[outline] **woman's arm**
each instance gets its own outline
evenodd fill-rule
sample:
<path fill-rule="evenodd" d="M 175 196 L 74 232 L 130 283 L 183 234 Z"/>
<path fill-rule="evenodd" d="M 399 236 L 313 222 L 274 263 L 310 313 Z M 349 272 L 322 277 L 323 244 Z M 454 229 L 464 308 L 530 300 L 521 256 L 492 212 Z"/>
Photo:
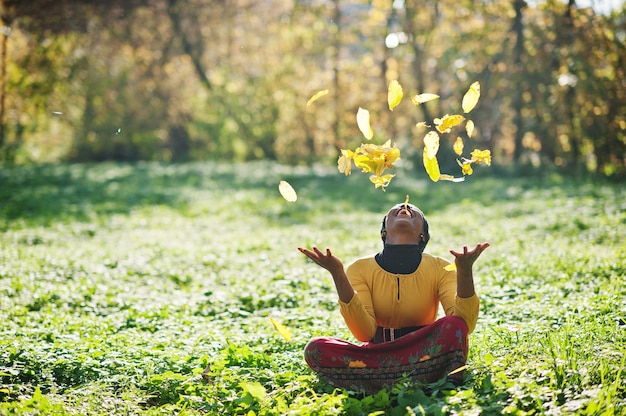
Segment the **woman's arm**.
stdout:
<path fill-rule="evenodd" d="M 485 249 L 489 247 L 489 243 L 478 243 L 474 249 L 468 251 L 468 247 L 464 246 L 462 252 L 457 252 L 451 249 L 450 252 L 455 258 L 455 263 L 457 271 L 457 295 L 461 298 L 468 298 L 474 296 L 475 293 L 472 268 L 474 263 Z"/>
<path fill-rule="evenodd" d="M 344 266 L 340 259 L 334 256 L 328 248 L 326 250 L 326 254 L 318 249 L 315 245 L 311 250 L 300 247 L 297 249 L 323 268 L 329 271 L 332 277 L 340 300 L 345 303 L 350 303 L 355 292 L 345 272 Z"/>

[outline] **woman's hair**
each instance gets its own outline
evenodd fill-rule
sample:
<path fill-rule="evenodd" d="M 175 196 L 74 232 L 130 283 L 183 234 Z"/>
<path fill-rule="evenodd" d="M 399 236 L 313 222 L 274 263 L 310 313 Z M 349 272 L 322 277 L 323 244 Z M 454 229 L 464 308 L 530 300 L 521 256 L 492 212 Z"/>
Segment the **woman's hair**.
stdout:
<path fill-rule="evenodd" d="M 421 215 L 423 221 L 424 235 L 424 240 L 421 240 L 418 244 L 420 247 L 420 251 L 423 252 L 426 246 L 430 239 L 429 226 L 428 222 L 423 213 L 420 209 L 412 205 L 412 208 L 416 211 Z M 386 243 L 386 220 L 387 216 L 385 215 L 382 220 L 381 228 L 380 232 L 383 243 Z"/>

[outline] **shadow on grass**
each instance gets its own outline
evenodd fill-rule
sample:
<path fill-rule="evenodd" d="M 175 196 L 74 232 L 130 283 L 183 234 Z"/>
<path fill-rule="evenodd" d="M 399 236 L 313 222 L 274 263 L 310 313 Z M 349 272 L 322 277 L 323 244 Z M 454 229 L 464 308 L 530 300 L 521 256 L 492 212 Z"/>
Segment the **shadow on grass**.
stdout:
<path fill-rule="evenodd" d="M 289 222 L 293 220 L 306 221 L 306 217 L 321 208 L 335 207 L 338 211 L 353 210 L 382 213 L 393 204 L 403 202 L 406 195 L 410 195 L 410 200 L 428 213 L 467 200 L 479 201 L 486 206 L 504 200 L 521 199 L 525 191 L 556 189 L 569 195 L 589 192 L 592 197 L 594 186 L 582 191 L 579 182 L 566 181 L 556 176 L 519 178 L 493 170 L 476 174 L 463 183 L 434 183 L 427 179 L 424 172 L 400 172 L 385 193 L 373 187 L 366 175 L 356 172 L 350 177 L 341 176 L 333 167 L 321 168 L 286 167 L 270 162 L 255 162 L 243 164 L 230 164 L 211 162 L 172 164 L 145 163 L 129 164 L 113 163 L 0 168 L 0 220 L 8 227 L 11 222 L 18 220 L 43 226 L 60 221 L 91 221 L 97 216 L 128 213 L 137 208 L 160 205 L 183 211 L 189 204 L 189 196 L 198 192 L 213 193 L 227 199 L 229 194 L 249 190 L 261 191 L 269 198 L 281 199 L 276 187 L 279 180 L 288 180 L 300 194 L 298 210 L 283 209 L 274 220 Z"/>

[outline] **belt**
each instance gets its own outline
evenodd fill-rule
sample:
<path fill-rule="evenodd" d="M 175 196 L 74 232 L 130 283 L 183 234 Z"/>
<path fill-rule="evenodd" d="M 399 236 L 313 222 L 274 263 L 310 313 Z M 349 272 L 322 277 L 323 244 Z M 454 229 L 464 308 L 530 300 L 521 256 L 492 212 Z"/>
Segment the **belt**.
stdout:
<path fill-rule="evenodd" d="M 377 328 L 375 337 L 373 338 L 371 342 L 376 344 L 380 343 L 393 341 L 401 337 L 419 329 L 423 328 L 425 326 L 415 326 L 399 328 L 386 328 L 378 326 Z"/>

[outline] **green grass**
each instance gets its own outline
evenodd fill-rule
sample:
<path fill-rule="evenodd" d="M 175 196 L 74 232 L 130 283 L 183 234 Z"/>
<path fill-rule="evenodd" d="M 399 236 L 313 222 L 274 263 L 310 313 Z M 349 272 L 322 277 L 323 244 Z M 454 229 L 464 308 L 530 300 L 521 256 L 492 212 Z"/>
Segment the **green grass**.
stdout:
<path fill-rule="evenodd" d="M 128 165 L 115 164 L 0 168 L 0 414 L 260 414 L 264 415 L 389 414 L 537 414 L 626 415 L 626 190 L 623 185 L 552 177 L 522 179 L 478 173 L 461 184 L 427 182 L 425 173 L 399 172 L 386 193 L 376 189 L 358 172 L 347 178 L 330 168 L 290 168 L 267 163 L 232 165 L 207 163 L 175 165 L 144 164 Z M 329 335 L 352 339 L 340 316 L 330 276 L 295 250 L 298 245 L 330 246 L 345 262 L 380 249 L 378 227 L 383 214 L 391 204 L 403 201 L 406 194 L 427 213 L 433 235 L 427 251 L 450 259 L 449 249 L 488 240 L 492 245 L 475 265 L 476 286 L 481 298 L 481 317 L 471 340 L 469 366 L 465 383 L 456 389 L 444 381 L 420 388 L 404 383 L 371 397 L 334 389 L 317 379 L 303 362 L 302 349 L 311 336 Z M 284 202 L 276 188 L 279 180 L 286 179 L 299 191 L 297 203 Z M 288 343 L 272 328 L 270 315 L 290 328 L 294 338 Z M 209 365 L 206 381 L 201 373 Z"/>

